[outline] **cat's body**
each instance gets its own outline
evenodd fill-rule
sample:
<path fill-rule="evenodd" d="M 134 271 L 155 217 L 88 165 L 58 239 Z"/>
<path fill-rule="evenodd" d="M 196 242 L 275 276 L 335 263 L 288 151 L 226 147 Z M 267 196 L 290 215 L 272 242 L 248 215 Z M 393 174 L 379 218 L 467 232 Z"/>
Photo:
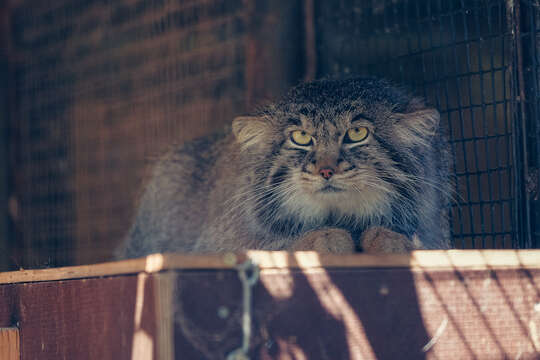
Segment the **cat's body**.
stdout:
<path fill-rule="evenodd" d="M 448 248 L 448 222 L 446 216 L 449 192 L 447 144 L 439 129 L 437 110 L 426 108 L 420 100 L 384 81 L 368 78 L 355 78 L 344 80 L 322 80 L 297 86 L 280 103 L 267 107 L 255 116 L 238 118 L 233 122 L 232 131 L 196 141 L 174 149 L 158 162 L 140 200 L 138 212 L 125 245 L 121 250 L 120 257 L 134 257 L 156 252 L 208 252 L 256 249 L 276 250 L 289 249 L 307 232 L 323 228 L 340 228 L 348 231 L 358 243 L 361 234 L 368 228 L 380 226 L 405 235 L 408 242 L 416 235 L 423 248 Z"/>

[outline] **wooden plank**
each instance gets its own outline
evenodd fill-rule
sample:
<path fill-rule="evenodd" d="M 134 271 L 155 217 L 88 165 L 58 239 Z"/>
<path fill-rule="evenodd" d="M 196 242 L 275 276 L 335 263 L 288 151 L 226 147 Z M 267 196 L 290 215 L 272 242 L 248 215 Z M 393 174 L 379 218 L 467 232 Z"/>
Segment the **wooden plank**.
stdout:
<path fill-rule="evenodd" d="M 314 260 L 298 259 L 297 267 L 287 267 L 282 262 L 266 263 L 252 296 L 252 328 L 250 358 L 269 359 L 303 358 L 352 359 L 398 358 L 403 359 L 510 358 L 535 359 L 540 356 L 540 268 L 527 268 L 493 255 L 485 255 L 484 263 L 496 265 L 478 268 L 478 260 L 471 251 L 463 262 L 451 267 L 434 264 L 386 267 L 362 266 L 321 268 Z M 206 270 L 187 268 L 153 274 L 144 273 L 98 278 L 0 285 L 0 326 L 19 324 L 22 360 L 38 359 L 138 359 L 223 358 L 242 343 L 242 288 L 237 271 L 230 268 Z"/>
<path fill-rule="evenodd" d="M 297 270 L 286 272 L 261 273 L 260 282 L 254 287 L 252 301 L 252 327 L 249 358 L 264 359 L 498 359 L 539 359 L 540 353 L 540 270 L 507 269 L 487 270 L 433 270 L 415 271 L 405 268 L 373 269 L 365 268 L 334 269 L 316 272 Z M 241 345 L 242 289 L 236 272 L 228 270 L 178 272 L 175 344 L 177 353 L 187 358 L 221 359 Z"/>
<path fill-rule="evenodd" d="M 466 269 L 475 269 L 479 270 L 497 268 L 540 268 L 540 250 L 436 250 L 414 251 L 408 254 L 388 254 L 384 255 L 366 254 L 335 255 L 331 254 L 319 254 L 315 252 L 298 252 L 292 253 L 278 252 L 249 251 L 245 254 L 263 269 L 279 269 L 294 268 L 309 269 L 365 267 L 388 268 L 403 267 L 415 270 L 432 269 L 446 270 L 455 268 Z"/>
<path fill-rule="evenodd" d="M 3 328 L 11 327 L 16 325 L 17 319 L 17 310 L 18 296 L 17 292 L 16 285 L 12 284 L 5 284 L 0 286 L 0 328 L 5 327 Z"/>
<path fill-rule="evenodd" d="M 156 359 L 165 360 L 171 360 L 175 359 L 174 332 L 174 325 L 175 299 L 175 290 L 177 273 L 174 271 L 168 271 L 154 275 L 155 281 L 155 296 L 156 336 Z"/>
<path fill-rule="evenodd" d="M 173 328 L 175 272 L 165 272 L 158 274 L 143 274 L 99 278 L 0 285 L 0 326 L 10 323 L 17 323 L 22 339 L 20 347 L 23 360 L 74 359 L 135 360 L 174 359 Z M 8 359 L 2 351 L 3 335 L 0 331 L 0 360 Z"/>
<path fill-rule="evenodd" d="M 117 277 L 19 284 L 15 285 L 0 285 L 0 289 L 5 286 L 16 286 L 17 290 L 18 302 L 9 308 L 5 309 L 0 308 L 0 312 L 11 312 L 11 317 L 18 320 L 21 337 L 21 348 L 22 360 L 47 359 L 96 359 L 111 360 L 130 359 L 147 360 L 156 359 L 156 326 L 154 282 L 152 275 L 142 273 L 136 276 L 132 275 Z"/>
<path fill-rule="evenodd" d="M 154 254 L 143 258 L 98 264 L 37 270 L 24 270 L 0 273 L 0 284 L 72 279 L 137 273 L 141 272 L 152 273 L 166 270 L 181 269 L 232 269 L 239 263 L 249 258 L 258 264 L 263 271 L 268 271 L 299 268 L 303 269 L 348 268 L 354 267 L 367 268 L 376 268 L 385 267 L 389 268 L 404 267 L 414 270 L 433 269 L 445 270 L 457 268 L 464 269 L 492 269 L 513 268 L 536 269 L 540 268 L 540 250 L 449 250 L 447 251 L 415 251 L 408 254 L 381 255 L 365 254 L 336 255 L 311 252 L 248 251 L 236 254 L 196 255 L 180 254 Z"/>
<path fill-rule="evenodd" d="M 0 328 L 0 359 L 5 360 L 20 360 L 20 353 L 19 340 L 20 342 L 19 333 L 19 329 L 15 328 Z"/>

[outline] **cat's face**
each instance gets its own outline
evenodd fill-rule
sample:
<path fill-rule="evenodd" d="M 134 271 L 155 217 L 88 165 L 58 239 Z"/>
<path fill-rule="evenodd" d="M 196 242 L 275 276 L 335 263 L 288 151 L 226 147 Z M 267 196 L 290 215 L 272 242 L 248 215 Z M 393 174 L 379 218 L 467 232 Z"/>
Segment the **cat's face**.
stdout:
<path fill-rule="evenodd" d="M 381 83 L 358 89 L 358 83 L 352 88 L 346 84 L 338 89 L 350 90 L 338 98 L 332 97 L 337 89 L 306 89 L 290 96 L 289 101 L 270 107 L 257 117 L 237 118 L 233 124 L 233 130 L 244 151 L 255 159 L 252 164 L 257 167 L 257 191 L 261 194 L 259 208 L 269 207 L 268 216 L 292 217 L 306 224 L 321 224 L 331 216 L 336 222 L 367 221 L 381 217 L 390 212 L 392 203 L 401 200 L 407 187 L 413 187 L 413 180 L 421 169 L 420 159 L 417 155 L 429 148 L 429 140 L 436 130 L 438 123 L 438 113 L 434 110 L 425 108 L 411 98 L 391 98 L 374 93 L 370 87 L 388 85 Z M 386 89 L 390 96 L 395 89 Z"/>

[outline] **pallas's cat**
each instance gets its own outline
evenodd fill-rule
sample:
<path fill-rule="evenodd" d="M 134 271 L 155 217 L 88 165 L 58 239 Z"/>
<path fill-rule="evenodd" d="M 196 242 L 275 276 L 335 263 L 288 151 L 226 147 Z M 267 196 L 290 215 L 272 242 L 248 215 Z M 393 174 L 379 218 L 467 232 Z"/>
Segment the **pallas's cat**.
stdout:
<path fill-rule="evenodd" d="M 439 128 L 439 113 L 408 92 L 385 81 L 372 78 L 352 78 L 348 79 L 327 79 L 302 84 L 292 89 L 280 102 L 266 107 L 255 114 L 234 119 L 231 131 L 194 141 L 171 150 L 157 163 L 139 201 L 139 206 L 127 240 L 120 251 L 120 257 L 134 257 L 156 252 L 215 252 L 251 249 L 280 250 L 301 249 L 306 237 L 323 237 L 332 252 L 333 234 L 351 236 L 356 250 L 365 249 L 368 240 L 381 243 L 373 248 L 390 252 L 418 248 L 435 249 L 448 247 L 448 222 L 446 213 L 450 189 L 448 173 L 449 158 L 446 141 Z M 371 230 L 369 239 L 362 238 Z"/>

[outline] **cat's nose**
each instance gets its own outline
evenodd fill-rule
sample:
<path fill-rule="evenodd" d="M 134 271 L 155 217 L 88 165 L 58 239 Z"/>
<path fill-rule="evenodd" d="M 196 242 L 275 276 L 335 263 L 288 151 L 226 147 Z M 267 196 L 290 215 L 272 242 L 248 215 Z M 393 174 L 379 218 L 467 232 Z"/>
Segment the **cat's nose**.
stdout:
<path fill-rule="evenodd" d="M 332 168 L 330 167 L 320 168 L 319 173 L 320 175 L 327 180 L 331 178 L 334 174 L 335 170 Z"/>

